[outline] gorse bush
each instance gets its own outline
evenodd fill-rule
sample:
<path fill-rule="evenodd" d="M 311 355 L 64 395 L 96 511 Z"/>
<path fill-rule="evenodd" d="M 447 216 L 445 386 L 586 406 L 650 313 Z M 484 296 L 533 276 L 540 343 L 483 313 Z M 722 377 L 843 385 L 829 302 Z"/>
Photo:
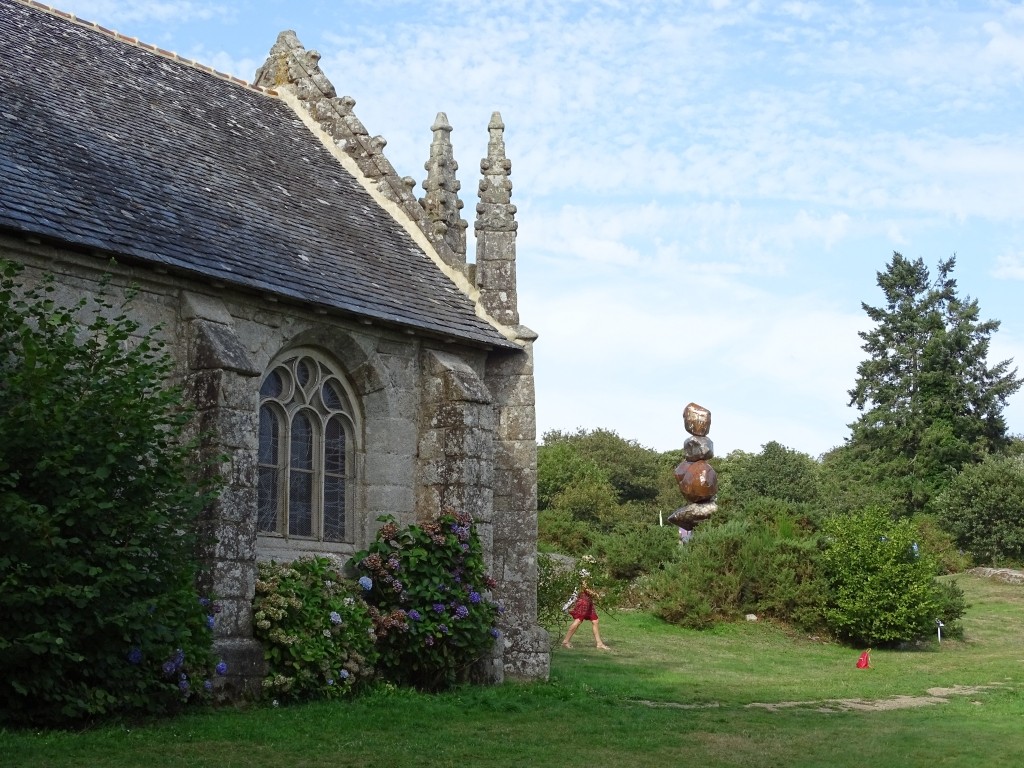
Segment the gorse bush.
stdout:
<path fill-rule="evenodd" d="M 733 620 L 747 613 L 773 617 L 809 629 L 820 623 L 825 590 L 816 567 L 818 548 L 814 537 L 798 534 L 796 526 L 772 525 L 762 520 L 733 520 L 718 525 L 703 523 L 685 544 L 679 545 L 677 558 L 648 579 L 645 586 L 655 614 L 670 622 L 693 628 L 703 628 L 722 620 Z"/>
<path fill-rule="evenodd" d="M 471 516 L 464 513 L 448 513 L 431 522 L 402 528 L 390 517 L 379 518 L 383 524 L 370 548 L 352 557 L 375 619 L 380 673 L 391 682 L 431 691 L 440 690 L 467 679 L 472 665 L 490 656 L 498 634 L 497 620 L 502 608 L 490 599 L 490 591 L 497 585 L 486 572 L 481 547 Z"/>
<path fill-rule="evenodd" d="M 956 586 L 941 586 L 935 579 L 937 566 L 933 556 L 919 547 L 917 526 L 909 519 L 893 520 L 887 511 L 871 508 L 856 514 L 836 516 L 827 520 L 823 528 L 826 546 L 821 558 L 823 574 L 829 585 L 828 601 L 825 610 L 826 625 L 839 638 L 854 643 L 872 646 L 900 643 L 929 637 L 935 632 L 936 620 L 942 621 L 951 635 L 961 632 L 960 620 L 965 608 L 961 593 Z"/>
<path fill-rule="evenodd" d="M 209 601 L 201 602 L 195 586 L 199 568 L 196 518 L 214 489 L 195 475 L 191 447 L 182 441 L 187 422 L 178 390 L 165 386 L 172 365 L 161 344 L 103 296 L 65 308 L 52 300 L 52 279 L 35 289 L 16 289 L 20 268 L 0 260 L 0 504 L 0 718 L 18 723 L 69 724 L 119 712 L 163 713 L 208 691 L 216 660 L 210 657 L 212 610 Z"/>
<path fill-rule="evenodd" d="M 254 602 L 254 636 L 262 642 L 268 671 L 263 683 L 263 697 L 283 702 L 323 698 L 338 698 L 348 695 L 373 678 L 377 654 L 374 629 L 369 610 L 360 593 L 362 589 L 342 576 L 329 559 L 322 557 L 308 557 L 286 564 L 260 562 Z"/>

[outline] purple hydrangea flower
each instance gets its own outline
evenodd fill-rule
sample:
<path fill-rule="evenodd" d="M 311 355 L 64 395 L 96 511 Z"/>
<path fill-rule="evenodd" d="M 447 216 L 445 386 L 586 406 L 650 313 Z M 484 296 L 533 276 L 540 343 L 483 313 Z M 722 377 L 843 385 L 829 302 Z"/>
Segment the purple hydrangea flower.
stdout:
<path fill-rule="evenodd" d="M 492 627 L 489 631 L 491 636 L 495 638 L 497 638 L 500 636 L 500 632 L 496 627 Z"/>
<path fill-rule="evenodd" d="M 215 670 L 217 674 L 222 676 L 226 674 L 228 670 L 228 665 L 222 660 L 216 665 Z"/>
<path fill-rule="evenodd" d="M 371 579 L 367 576 L 361 576 L 358 581 L 359 585 L 365 590 L 369 590 L 373 588 L 373 583 Z"/>
<path fill-rule="evenodd" d="M 215 624 L 215 616 L 209 614 L 206 618 L 206 623 L 208 628 L 212 629 Z"/>
<path fill-rule="evenodd" d="M 185 659 L 185 655 L 182 649 L 177 649 L 173 659 L 174 664 L 176 668 L 181 667 L 183 664 Z"/>
<path fill-rule="evenodd" d="M 339 613 L 335 611 L 331 611 L 329 615 L 329 620 L 330 618 L 331 623 L 336 625 L 342 623 L 342 619 Z"/>
<path fill-rule="evenodd" d="M 414 621 L 419 621 L 423 618 L 417 610 L 413 609 L 409 610 L 407 614 L 408 618 Z"/>
<path fill-rule="evenodd" d="M 434 640 L 433 636 L 428 635 L 425 639 L 425 645 L 429 647 L 429 646 L 433 646 L 435 641 Z"/>
<path fill-rule="evenodd" d="M 463 605 L 458 605 L 455 610 L 454 614 L 456 619 L 463 619 L 469 616 L 469 611 L 467 607 Z"/>
<path fill-rule="evenodd" d="M 187 679 L 183 679 L 179 681 L 178 686 L 183 693 L 189 691 L 190 685 Z"/>
<path fill-rule="evenodd" d="M 203 684 L 204 689 L 207 691 L 211 691 L 213 688 L 213 684 L 211 680 L 207 679 L 206 679 Z"/>
<path fill-rule="evenodd" d="M 129 662 L 136 665 L 141 663 L 143 656 L 141 649 L 134 647 L 130 649 L 127 657 Z"/>
<path fill-rule="evenodd" d="M 176 670 L 176 666 L 172 660 L 168 660 L 162 664 L 162 670 L 166 676 L 172 676 Z"/>
<path fill-rule="evenodd" d="M 438 626 L 438 630 L 443 634 L 448 634 L 449 630 L 446 624 L 439 624 Z"/>
<path fill-rule="evenodd" d="M 445 608 L 444 604 L 440 603 L 434 603 L 432 607 L 435 612 L 439 614 L 444 612 Z"/>
<path fill-rule="evenodd" d="M 391 556 L 388 560 L 387 565 L 389 569 L 396 571 L 400 569 L 400 564 L 399 559 L 395 556 Z"/>
<path fill-rule="evenodd" d="M 476 604 L 480 603 L 481 599 L 481 595 L 475 591 L 471 591 L 469 595 L 469 599 L 471 603 Z"/>

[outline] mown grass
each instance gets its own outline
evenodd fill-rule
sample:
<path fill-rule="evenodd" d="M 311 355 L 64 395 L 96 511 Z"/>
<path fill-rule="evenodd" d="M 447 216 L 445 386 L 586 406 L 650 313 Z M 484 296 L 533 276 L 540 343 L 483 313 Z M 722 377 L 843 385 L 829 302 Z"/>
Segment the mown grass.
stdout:
<path fill-rule="evenodd" d="M 170 766 L 270 768 L 280 766 L 561 766 L 579 763 L 596 766 L 819 766 L 891 768 L 913 766 L 1018 766 L 1024 751 L 1024 587 L 964 575 L 959 579 L 970 601 L 964 641 L 943 640 L 916 650 L 872 652 L 872 669 L 856 669 L 858 650 L 799 636 L 760 622 L 726 626 L 703 632 L 680 630 L 638 613 L 604 614 L 601 633 L 614 650 L 597 652 L 583 626 L 572 650 L 555 650 L 550 683 L 463 689 L 437 697 L 384 688 L 353 702 L 197 713 L 176 720 L 140 726 L 111 726 L 83 732 L 0 732 L 0 764 L 15 766 Z M 844 711 L 834 701 L 850 698 L 883 705 L 899 697 L 926 697 L 930 688 L 979 687 L 919 707 Z"/>

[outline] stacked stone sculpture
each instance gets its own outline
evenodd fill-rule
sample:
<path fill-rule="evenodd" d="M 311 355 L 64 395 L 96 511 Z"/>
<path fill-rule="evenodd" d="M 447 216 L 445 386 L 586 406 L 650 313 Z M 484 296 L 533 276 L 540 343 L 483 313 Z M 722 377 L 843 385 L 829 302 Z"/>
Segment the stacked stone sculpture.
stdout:
<path fill-rule="evenodd" d="M 714 500 L 718 490 L 717 474 L 708 461 L 713 457 L 713 442 L 708 436 L 711 423 L 711 412 L 707 409 L 691 401 L 683 410 L 684 426 L 689 435 L 684 444 L 684 459 L 674 471 L 681 493 L 689 503 L 673 512 L 668 518 L 669 522 L 690 531 L 699 523 L 711 517 L 718 509 Z"/>

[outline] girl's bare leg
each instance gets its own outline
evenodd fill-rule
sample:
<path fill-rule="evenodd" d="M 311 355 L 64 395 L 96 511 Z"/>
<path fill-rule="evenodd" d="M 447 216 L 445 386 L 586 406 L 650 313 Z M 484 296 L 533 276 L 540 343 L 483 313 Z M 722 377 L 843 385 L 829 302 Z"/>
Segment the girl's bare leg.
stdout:
<path fill-rule="evenodd" d="M 581 619 L 574 619 L 567 632 L 562 642 L 562 646 L 568 648 L 572 648 L 570 641 L 573 635 L 580 625 L 582 621 Z"/>
<path fill-rule="evenodd" d="M 605 645 L 602 641 L 599 633 L 598 620 L 594 619 L 592 622 L 592 628 L 595 640 L 596 646 L 599 649 L 610 650 L 609 646 Z"/>

